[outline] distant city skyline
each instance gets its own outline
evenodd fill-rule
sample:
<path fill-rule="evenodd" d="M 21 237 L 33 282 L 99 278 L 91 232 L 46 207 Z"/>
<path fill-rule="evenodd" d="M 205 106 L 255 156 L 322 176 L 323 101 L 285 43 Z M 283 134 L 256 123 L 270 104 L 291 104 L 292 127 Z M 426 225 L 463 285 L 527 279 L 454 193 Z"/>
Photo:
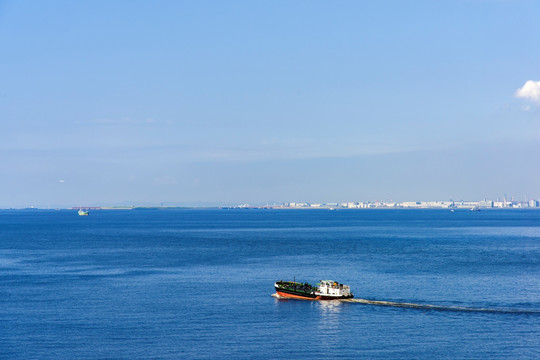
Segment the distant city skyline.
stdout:
<path fill-rule="evenodd" d="M 418 199 L 496 199 L 506 192 L 518 199 L 540 199 L 540 58 L 538 17 L 540 2 L 524 0 L 508 1 L 352 1 L 194 2 L 172 1 L 142 2 L 77 2 L 54 0 L 43 2 L 0 2 L 0 121 L 0 208 L 55 207 L 170 203 L 191 206 L 300 202 L 367 201 L 382 199 L 400 202 Z"/>
<path fill-rule="evenodd" d="M 111 204 L 81 204 L 70 206 L 63 206 L 53 207 L 49 206 L 43 207 L 33 205 L 10 209 L 84 209 L 88 210 L 105 209 L 161 208 L 248 208 L 284 208 L 335 209 L 340 208 L 357 209 L 380 208 L 481 208 L 540 208 L 540 199 L 533 199 L 525 198 L 523 201 L 512 196 L 508 197 L 506 195 L 501 198 L 476 200 L 451 199 L 447 200 L 412 200 L 408 201 L 378 200 L 319 202 L 305 202 L 291 201 L 280 203 L 254 203 L 250 204 L 246 203 L 239 204 L 197 203 L 185 203 L 163 202 L 158 204 L 154 203 L 141 203 L 131 202 Z"/>

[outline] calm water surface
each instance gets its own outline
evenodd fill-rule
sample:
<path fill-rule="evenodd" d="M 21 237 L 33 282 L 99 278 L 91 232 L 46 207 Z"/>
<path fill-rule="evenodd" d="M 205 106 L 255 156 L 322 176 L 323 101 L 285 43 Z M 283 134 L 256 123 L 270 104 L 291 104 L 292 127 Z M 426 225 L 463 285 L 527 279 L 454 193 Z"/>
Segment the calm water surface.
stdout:
<path fill-rule="evenodd" d="M 80 218 L 75 211 L 0 211 L 0 359 L 214 359 L 218 358 L 299 359 L 397 359 L 540 359 L 540 211 L 514 210 L 479 211 L 411 210 L 306 211 L 286 210 L 153 210 L 102 211 Z M 314 283 L 327 277 L 350 285 L 357 298 L 442 306 L 437 310 L 366 305 L 361 303 L 291 301 L 273 299 L 273 281 L 295 279 Z M 453 307 L 465 307 L 484 311 L 452 311 Z"/>

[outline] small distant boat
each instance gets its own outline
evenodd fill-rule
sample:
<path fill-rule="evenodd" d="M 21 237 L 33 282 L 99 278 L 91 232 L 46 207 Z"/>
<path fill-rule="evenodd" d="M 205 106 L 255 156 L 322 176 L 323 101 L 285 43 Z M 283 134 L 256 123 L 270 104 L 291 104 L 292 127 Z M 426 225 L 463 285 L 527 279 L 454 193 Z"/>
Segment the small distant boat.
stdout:
<path fill-rule="evenodd" d="M 284 298 L 315 300 L 329 300 L 353 298 L 353 296 L 348 285 L 341 284 L 332 280 L 322 280 L 316 285 L 312 285 L 308 283 L 300 283 L 293 281 L 279 281 L 275 283 L 275 289 L 278 296 Z"/>
<path fill-rule="evenodd" d="M 480 207 L 479 206 L 475 206 L 471 208 L 470 211 L 480 211 Z"/>
<path fill-rule="evenodd" d="M 89 215 L 89 211 L 83 210 L 84 209 L 79 209 L 78 214 L 80 216 L 87 216 Z"/>

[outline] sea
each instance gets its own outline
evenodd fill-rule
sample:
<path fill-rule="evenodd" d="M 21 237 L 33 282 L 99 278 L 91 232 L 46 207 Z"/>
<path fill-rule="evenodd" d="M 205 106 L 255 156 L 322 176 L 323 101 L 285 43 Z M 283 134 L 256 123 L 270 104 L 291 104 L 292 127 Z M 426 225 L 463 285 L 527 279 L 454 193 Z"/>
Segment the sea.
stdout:
<path fill-rule="evenodd" d="M 540 359 L 540 210 L 407 210 L 373 209 L 369 210 L 185 209 L 95 210 L 88 216 L 78 216 L 75 210 L 0 210 L 0 359 Z M 315 284 L 323 279 L 351 285 L 355 301 L 326 301 L 284 300 L 273 297 L 275 280 L 293 280 Z"/>

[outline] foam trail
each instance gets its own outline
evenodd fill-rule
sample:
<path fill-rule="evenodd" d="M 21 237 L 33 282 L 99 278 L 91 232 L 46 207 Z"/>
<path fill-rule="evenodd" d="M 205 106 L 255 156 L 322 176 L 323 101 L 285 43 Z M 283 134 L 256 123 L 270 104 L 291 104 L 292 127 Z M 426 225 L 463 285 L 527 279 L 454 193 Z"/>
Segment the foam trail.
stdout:
<path fill-rule="evenodd" d="M 469 312 L 498 313 L 515 314 L 521 314 L 540 315 L 540 309 L 514 309 L 492 308 L 478 308 L 454 306 L 423 304 L 407 303 L 373 300 L 353 298 L 354 299 L 324 300 L 319 301 L 338 301 L 352 303 L 359 303 L 367 305 L 393 307 L 420 309 L 442 311 Z M 280 299 L 287 299 L 275 293 L 270 296 Z M 312 299 L 305 299 L 309 301 L 317 301 Z M 303 299 L 294 299 L 298 301 Z"/>
<path fill-rule="evenodd" d="M 524 314 L 540 314 L 540 310 L 532 309 L 534 310 L 524 309 L 507 309 L 485 308 L 478 308 L 454 306 L 435 305 L 425 304 L 404 303 L 396 302 L 361 299 L 341 299 L 342 302 L 358 303 L 377 306 L 398 307 L 405 308 L 422 309 L 444 311 L 469 312 L 501 313 Z"/>

